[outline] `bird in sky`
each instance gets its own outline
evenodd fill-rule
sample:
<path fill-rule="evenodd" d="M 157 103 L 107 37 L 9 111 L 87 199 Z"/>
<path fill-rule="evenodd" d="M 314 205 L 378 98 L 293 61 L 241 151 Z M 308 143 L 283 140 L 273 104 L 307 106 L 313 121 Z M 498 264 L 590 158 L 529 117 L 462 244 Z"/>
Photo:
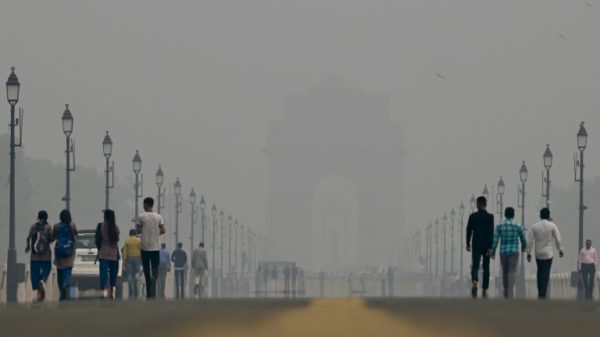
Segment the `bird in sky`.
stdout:
<path fill-rule="evenodd" d="M 445 79 L 447 78 L 441 74 L 438 72 L 437 71 L 436 75 L 438 78 L 446 80 Z"/>
<path fill-rule="evenodd" d="M 557 34 L 558 36 L 564 40 L 568 40 L 567 39 L 563 34 Z"/>
<path fill-rule="evenodd" d="M 585 4 L 589 7 L 594 8 L 594 5 L 593 4 L 589 2 L 585 2 Z"/>

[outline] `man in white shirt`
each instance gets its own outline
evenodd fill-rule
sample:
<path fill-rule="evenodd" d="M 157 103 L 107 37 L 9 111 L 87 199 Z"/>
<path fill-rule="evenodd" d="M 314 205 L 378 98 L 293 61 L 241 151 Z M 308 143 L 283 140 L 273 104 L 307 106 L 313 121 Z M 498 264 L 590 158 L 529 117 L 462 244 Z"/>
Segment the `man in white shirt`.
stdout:
<path fill-rule="evenodd" d="M 146 293 L 148 299 L 156 297 L 156 283 L 158 278 L 159 264 L 160 259 L 159 256 L 160 247 L 159 236 L 166 233 L 164 222 L 160 214 L 154 212 L 153 209 L 154 202 L 153 198 L 147 197 L 143 202 L 144 212 L 139 215 L 136 227 L 138 232 L 142 234 L 140 235 L 141 247 L 141 255 L 144 274 L 146 282 Z"/>
<path fill-rule="evenodd" d="M 553 244 L 555 244 L 559 252 L 561 259 L 564 255 L 564 250 L 562 245 L 560 233 L 557 227 L 553 222 L 549 221 L 550 217 L 550 210 L 544 207 L 540 212 L 540 221 L 532 225 L 527 241 L 527 260 L 531 263 L 531 250 L 535 248 L 534 252 L 537 266 L 537 275 L 538 297 L 544 300 L 547 296 L 547 290 L 552 262 L 554 253 Z"/>

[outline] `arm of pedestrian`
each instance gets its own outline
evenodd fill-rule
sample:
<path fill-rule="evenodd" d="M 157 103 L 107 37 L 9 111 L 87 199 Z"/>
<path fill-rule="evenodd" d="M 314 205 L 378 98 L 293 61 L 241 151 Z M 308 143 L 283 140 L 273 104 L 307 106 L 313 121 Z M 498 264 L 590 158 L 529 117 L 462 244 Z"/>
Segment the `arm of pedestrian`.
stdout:
<path fill-rule="evenodd" d="M 527 254 L 527 259 L 528 263 L 531 263 L 532 259 L 532 257 L 530 253 Z"/>
<path fill-rule="evenodd" d="M 561 248 L 561 250 L 559 250 L 559 257 L 562 258 L 564 257 L 564 252 Z"/>
<path fill-rule="evenodd" d="M 159 226 L 159 231 L 160 235 L 162 235 L 166 234 L 166 231 L 165 226 L 166 225 L 162 224 L 160 225 Z"/>

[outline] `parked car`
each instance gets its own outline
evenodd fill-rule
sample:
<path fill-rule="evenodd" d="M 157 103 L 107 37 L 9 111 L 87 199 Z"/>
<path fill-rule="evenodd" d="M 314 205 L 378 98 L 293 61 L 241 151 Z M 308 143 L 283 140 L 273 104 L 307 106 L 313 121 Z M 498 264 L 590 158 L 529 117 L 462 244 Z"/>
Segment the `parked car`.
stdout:
<path fill-rule="evenodd" d="M 73 286 L 77 288 L 81 291 L 90 290 L 94 289 L 99 290 L 99 263 L 97 259 L 98 250 L 95 244 L 95 230 L 79 230 L 76 240 L 76 255 L 72 275 Z M 122 273 L 122 268 L 121 261 L 119 261 L 118 277 L 116 289 L 116 297 L 121 299 L 123 290 Z"/>

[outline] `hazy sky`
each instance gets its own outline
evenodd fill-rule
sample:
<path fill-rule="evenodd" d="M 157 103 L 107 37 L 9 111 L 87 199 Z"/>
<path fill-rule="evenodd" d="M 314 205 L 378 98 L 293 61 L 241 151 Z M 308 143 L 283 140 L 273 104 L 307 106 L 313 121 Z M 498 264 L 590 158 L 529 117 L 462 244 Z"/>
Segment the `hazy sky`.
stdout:
<path fill-rule="evenodd" d="M 456 0 L 450 1 L 404 0 L 192 1 L 39 1 L 3 0 L 0 4 L 0 68 L 7 77 L 13 64 L 22 83 L 21 106 L 25 108 L 25 150 L 28 155 L 63 162 L 64 140 L 59 121 L 67 101 L 75 120 L 78 164 L 103 169 L 102 141 L 105 130 L 109 130 L 115 144 L 115 157 L 120 183 L 130 183 L 132 156 L 139 147 L 146 178 L 146 192 L 151 190 L 157 165 L 161 163 L 170 184 L 179 175 L 186 194 L 192 184 L 211 201 L 232 211 L 247 223 L 261 227 L 265 217 L 266 163 L 263 152 L 269 125 L 281 118 L 283 95 L 301 93 L 327 79 L 340 77 L 344 85 L 390 96 L 393 120 L 402 122 L 408 155 L 406 165 L 407 227 L 422 226 L 482 188 L 484 183 L 495 184 L 502 174 L 507 184 L 507 204 L 514 204 L 520 161 L 527 158 L 530 174 L 528 202 L 537 204 L 545 143 L 550 143 L 554 152 L 553 184 L 568 186 L 572 180 L 572 159 L 579 122 L 584 119 L 590 133 L 587 173 L 595 176 L 599 169 L 600 127 L 600 1 L 529 0 Z"/>

